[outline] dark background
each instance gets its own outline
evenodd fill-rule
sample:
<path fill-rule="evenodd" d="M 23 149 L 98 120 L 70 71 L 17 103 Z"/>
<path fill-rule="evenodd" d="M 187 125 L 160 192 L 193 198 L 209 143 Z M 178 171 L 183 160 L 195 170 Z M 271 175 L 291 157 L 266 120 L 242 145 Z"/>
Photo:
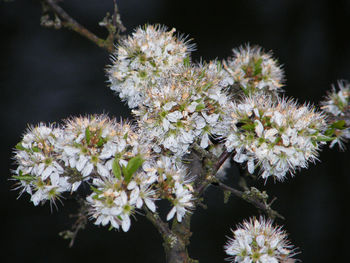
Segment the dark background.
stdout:
<path fill-rule="evenodd" d="M 129 117 L 129 111 L 107 87 L 104 68 L 109 62 L 109 54 L 75 33 L 64 29 L 58 31 L 40 27 L 41 10 L 39 1 L 18 0 L 8 3 L 0 2 L 0 41 L 1 130 L 0 223 L 2 244 L 0 262 L 165 262 L 159 234 L 143 216 L 137 215 L 128 233 L 112 231 L 91 224 L 78 236 L 75 246 L 69 250 L 68 242 L 58 237 L 58 232 L 69 228 L 72 221 L 69 217 L 76 207 L 73 201 L 67 200 L 51 213 L 49 205 L 34 208 L 26 195 L 17 200 L 18 192 L 10 190 L 13 184 L 10 178 L 12 148 L 19 141 L 27 123 L 56 122 L 73 115 L 108 112 L 111 116 Z M 286 95 L 298 98 L 301 103 L 308 101 L 317 104 L 333 83 L 340 79 L 350 79 L 350 1 L 334 0 L 323 1 L 319 0 L 250 0 L 212 1 L 118 0 L 123 23 L 130 33 L 136 26 L 148 23 L 159 23 L 174 27 L 193 38 L 197 45 L 197 51 L 193 53 L 194 60 L 222 59 L 231 55 L 231 49 L 245 43 L 258 44 L 268 50 L 273 50 L 275 56 L 284 66 L 287 80 Z M 350 176 L 348 166 L 349 152 L 325 149 L 316 165 L 311 165 L 283 183 L 274 183 L 271 179 L 264 185 L 261 181 L 259 187 L 278 197 L 274 207 L 286 217 L 285 221 L 278 220 L 290 234 L 290 241 L 302 251 L 298 258 L 305 262 L 346 262 L 348 258 L 349 236 L 349 219 L 346 214 L 349 207 Z M 258 215 L 255 208 L 235 198 L 231 198 L 228 204 L 223 204 L 223 194 L 214 187 L 206 192 L 207 210 L 199 209 L 194 214 L 192 224 L 193 235 L 189 249 L 191 256 L 203 262 L 224 262 L 223 246 L 232 226 L 253 215 Z M 106 32 L 97 25 L 107 11 L 112 11 L 112 0 L 94 0 L 74 1 L 66 0 L 62 5 L 71 15 L 98 35 L 103 36 Z M 231 177 L 238 176 L 232 172 Z"/>

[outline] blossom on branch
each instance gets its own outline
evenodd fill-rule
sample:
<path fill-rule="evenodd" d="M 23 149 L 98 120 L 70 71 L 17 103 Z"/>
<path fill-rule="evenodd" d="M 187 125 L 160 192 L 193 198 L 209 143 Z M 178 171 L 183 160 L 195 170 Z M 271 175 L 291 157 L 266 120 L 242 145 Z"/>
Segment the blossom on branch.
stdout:
<path fill-rule="evenodd" d="M 118 93 L 121 99 L 127 101 L 130 108 L 134 108 L 140 105 L 147 96 L 146 90 L 149 87 L 157 84 L 160 78 L 167 72 L 184 63 L 184 59 L 189 59 L 189 53 L 194 49 L 194 45 L 188 43 L 185 38 L 177 37 L 174 35 L 175 29 L 168 31 L 165 26 L 155 25 L 146 25 L 135 30 L 133 34 L 119 44 L 115 53 L 112 58 L 113 64 L 107 69 L 111 89 Z"/>
<path fill-rule="evenodd" d="M 282 90 L 284 74 L 280 66 L 278 65 L 277 60 L 273 59 L 270 53 L 264 53 L 261 47 L 256 46 L 252 47 L 248 45 L 237 49 L 233 49 L 234 56 L 225 62 L 225 68 L 233 78 L 236 85 L 238 85 L 243 91 L 245 95 L 251 95 L 257 93 L 265 93 L 278 95 Z"/>
<path fill-rule="evenodd" d="M 261 177 L 265 179 L 272 175 L 278 180 L 283 181 L 287 173 L 293 174 L 296 169 L 307 167 L 309 161 L 313 161 L 317 159 L 318 152 L 326 137 L 322 134 L 326 128 L 325 118 L 322 114 L 317 112 L 308 105 L 299 106 L 292 100 L 280 99 L 275 103 L 270 96 L 247 97 L 242 102 L 234 104 L 232 114 L 233 122 L 225 144 L 228 151 L 237 151 L 233 159 L 239 163 L 247 162 L 248 170 L 252 175 L 256 167 L 260 167 L 262 173 Z"/>
<path fill-rule="evenodd" d="M 53 125 L 46 126 L 45 124 L 41 123 L 37 126 L 28 128 L 21 142 L 17 144 L 14 158 L 19 167 L 14 172 L 13 179 L 19 180 L 17 188 L 22 189 L 20 193 L 26 192 L 31 195 L 31 200 L 35 206 L 48 200 L 52 203 L 55 203 L 55 200 L 60 198 L 61 193 L 71 190 L 71 187 L 68 178 L 64 173 L 64 169 L 59 161 L 60 151 L 58 146 L 63 136 L 63 131 Z"/>
<path fill-rule="evenodd" d="M 287 239 L 287 233 L 279 227 L 275 227 L 272 225 L 272 221 L 261 218 L 258 220 L 254 218 L 248 221 L 244 221 L 243 224 L 238 225 L 236 230 L 232 230 L 233 234 L 233 238 L 230 238 L 224 247 L 225 251 L 229 256 L 228 261 L 232 262 L 255 263 L 286 263 L 296 254 L 294 249 Z"/>

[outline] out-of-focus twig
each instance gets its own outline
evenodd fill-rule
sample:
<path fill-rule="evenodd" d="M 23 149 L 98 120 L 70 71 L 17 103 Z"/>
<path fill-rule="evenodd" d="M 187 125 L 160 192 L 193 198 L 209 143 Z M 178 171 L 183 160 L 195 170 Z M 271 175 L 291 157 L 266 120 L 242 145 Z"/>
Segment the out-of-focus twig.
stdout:
<path fill-rule="evenodd" d="M 98 46 L 110 52 L 114 52 L 114 44 L 116 40 L 120 38 L 120 33 L 126 30 L 121 21 L 120 16 L 117 5 L 115 0 L 114 1 L 114 12 L 111 19 L 109 14 L 107 13 L 106 17 L 100 23 L 100 25 L 105 27 L 108 31 L 108 35 L 106 39 L 101 38 L 97 36 L 79 23 L 73 18 L 62 8 L 57 4 L 57 0 L 42 0 L 43 6 L 43 10 L 44 14 L 41 19 L 41 25 L 49 27 L 53 27 L 57 30 L 63 26 L 74 31 L 93 42 Z M 54 20 L 50 19 L 49 12 L 52 12 L 56 18 Z"/>

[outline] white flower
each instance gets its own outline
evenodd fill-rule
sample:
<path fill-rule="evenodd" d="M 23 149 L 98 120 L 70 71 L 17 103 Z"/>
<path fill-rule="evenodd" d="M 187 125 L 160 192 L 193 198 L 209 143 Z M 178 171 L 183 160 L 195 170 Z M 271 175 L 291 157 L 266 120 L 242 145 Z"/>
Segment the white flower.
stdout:
<path fill-rule="evenodd" d="M 224 63 L 227 71 L 232 77 L 235 83 L 238 84 L 245 94 L 264 93 L 276 94 L 282 90 L 283 82 L 284 74 L 281 68 L 277 63 L 277 61 L 273 59 L 270 53 L 264 53 L 261 48 L 257 46 L 253 47 L 248 46 L 233 50 L 234 56 Z"/>
<path fill-rule="evenodd" d="M 41 123 L 38 126 L 29 128 L 24 136 L 22 141 L 16 146 L 16 152 L 15 159 L 18 165 L 13 178 L 19 181 L 17 189 L 22 189 L 20 194 L 26 192 L 31 195 L 31 200 L 35 206 L 48 200 L 55 204 L 56 199 L 59 199 L 62 193 L 70 190 L 72 186 L 68 181 L 68 177 L 63 174 L 64 172 L 63 165 L 59 158 L 61 151 L 59 143 L 63 136 L 63 131 L 59 128 L 55 128 L 53 125 L 47 126 Z"/>
<path fill-rule="evenodd" d="M 297 106 L 296 103 L 290 100 L 280 99 L 276 102 L 272 101 L 271 97 L 262 95 L 257 96 L 245 98 L 242 102 L 236 103 L 232 106 L 232 119 L 231 128 L 228 134 L 225 144 L 228 151 L 237 151 L 233 160 L 239 163 L 247 162 L 248 170 L 251 174 L 254 173 L 255 167 L 260 167 L 262 178 L 266 179 L 271 175 L 282 182 L 289 171 L 292 175 L 296 169 L 305 168 L 309 161 L 313 161 L 317 159 L 317 152 L 323 143 L 321 139 L 326 128 L 325 117 L 321 114 L 314 111 L 311 107 L 301 106 Z"/>
<path fill-rule="evenodd" d="M 332 88 L 332 92 L 329 93 L 326 98 L 323 102 L 321 102 L 323 110 L 328 113 L 335 116 L 344 116 L 344 115 L 350 108 L 350 85 L 348 82 L 344 81 L 338 81 L 338 90 L 333 84 Z"/>
<path fill-rule="evenodd" d="M 118 46 L 113 58 L 113 62 L 108 71 L 108 75 L 112 90 L 116 91 L 122 99 L 127 101 L 130 108 L 134 108 L 140 105 L 147 97 L 147 89 L 158 83 L 164 74 L 181 64 L 183 64 L 185 59 L 189 57 L 189 53 L 193 50 L 193 46 L 183 39 L 178 38 L 174 35 L 175 29 L 168 31 L 165 26 L 154 25 L 148 25 L 143 28 L 136 29 L 134 33 L 126 39 Z"/>
<path fill-rule="evenodd" d="M 275 263 L 286 262 L 286 260 L 291 258 L 295 255 L 295 251 L 292 245 L 290 245 L 287 239 L 287 234 L 279 227 L 273 227 L 271 221 L 260 218 L 260 220 L 254 219 L 250 219 L 250 221 L 244 221 L 243 224 L 239 225 L 236 230 L 232 230 L 233 234 L 233 238 L 230 237 L 224 248 L 226 253 L 230 256 L 228 260 L 235 263 L 244 262 Z"/>
<path fill-rule="evenodd" d="M 174 206 L 170 211 L 167 216 L 167 220 L 169 220 L 173 218 L 176 212 L 177 220 L 179 222 L 181 222 L 185 214 L 188 210 L 189 209 L 193 207 L 193 203 L 191 202 L 193 198 L 192 193 L 187 189 L 183 187 L 184 186 L 178 183 L 175 183 L 175 192 L 176 198 L 174 201 Z"/>

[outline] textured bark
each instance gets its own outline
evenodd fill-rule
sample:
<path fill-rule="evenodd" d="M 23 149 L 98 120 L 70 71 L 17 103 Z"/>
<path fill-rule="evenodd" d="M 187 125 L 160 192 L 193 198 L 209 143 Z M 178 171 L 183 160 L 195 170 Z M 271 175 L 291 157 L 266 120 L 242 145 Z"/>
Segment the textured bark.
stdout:
<path fill-rule="evenodd" d="M 187 214 L 183 219 L 184 220 L 180 223 L 175 219 L 173 220 L 172 231 L 172 235 L 168 236 L 164 241 L 164 247 L 166 255 L 166 263 L 193 263 L 198 261 L 190 258 L 188 254 L 187 247 L 190 243 L 189 240 L 191 236 L 190 227 L 191 214 Z"/>

